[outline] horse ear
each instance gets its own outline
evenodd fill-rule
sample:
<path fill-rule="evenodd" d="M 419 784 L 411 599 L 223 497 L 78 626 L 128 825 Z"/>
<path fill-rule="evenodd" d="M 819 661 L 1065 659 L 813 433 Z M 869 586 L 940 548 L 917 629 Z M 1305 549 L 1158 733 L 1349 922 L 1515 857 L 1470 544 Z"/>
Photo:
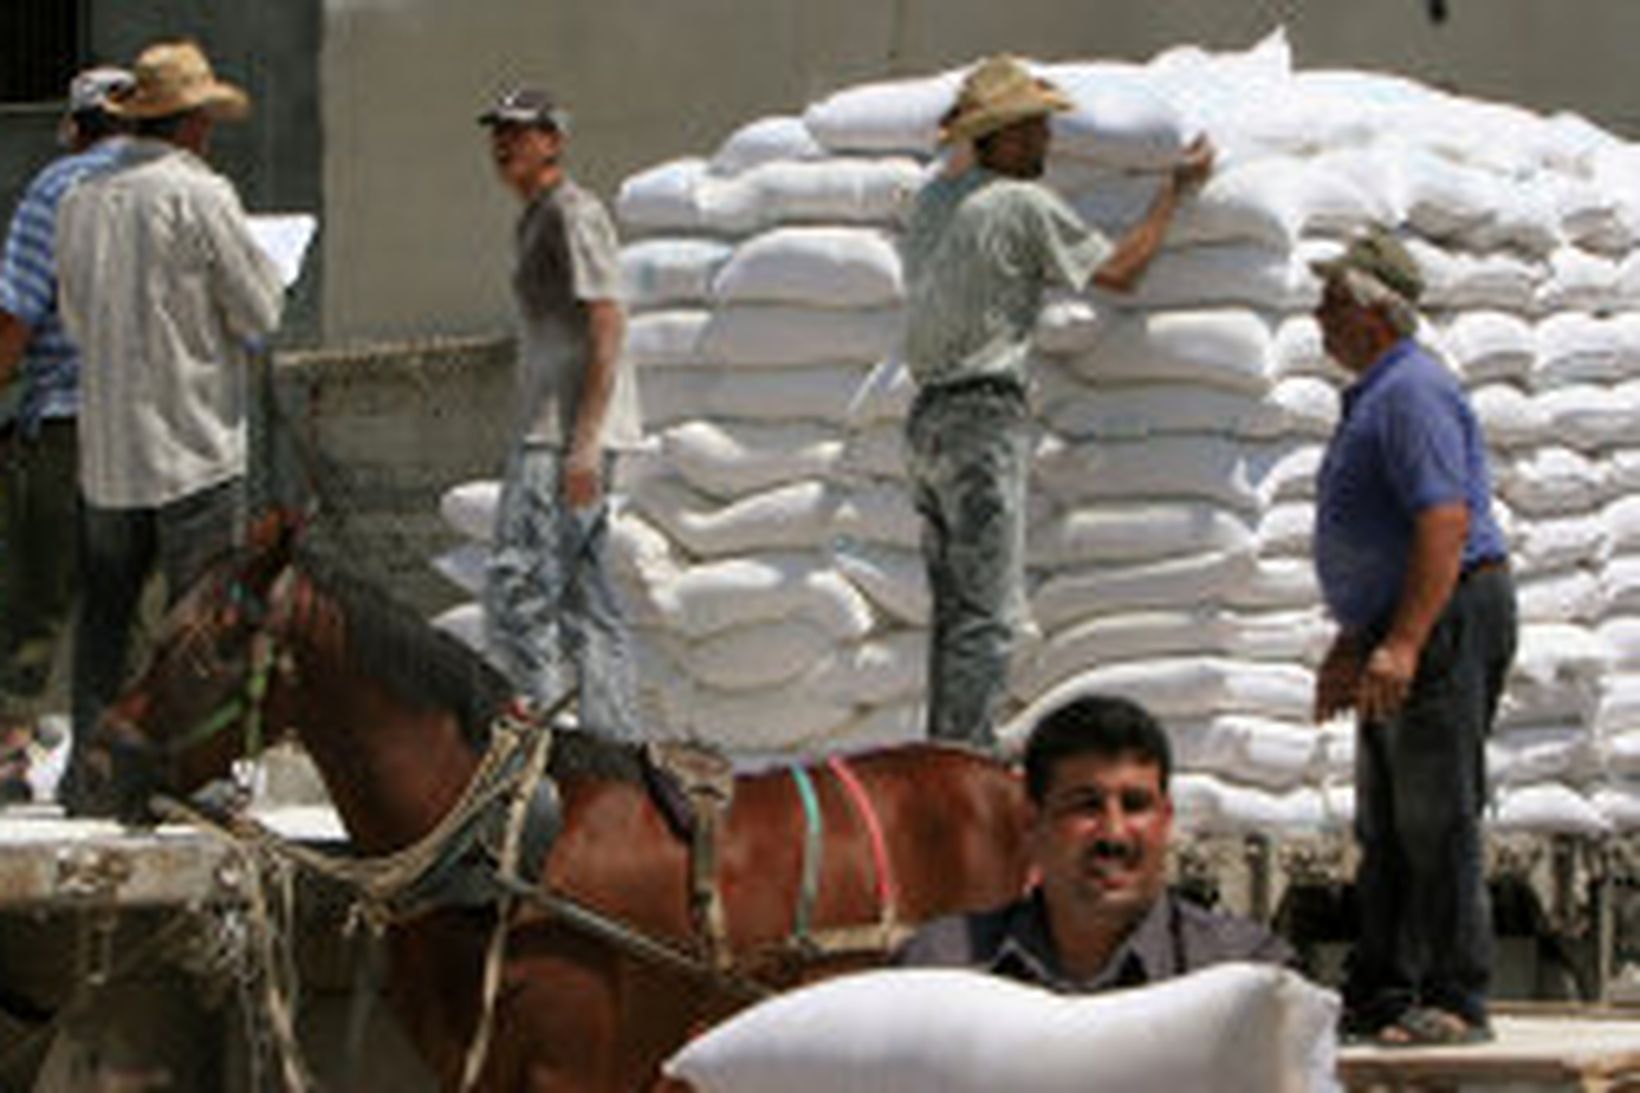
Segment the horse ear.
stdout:
<path fill-rule="evenodd" d="M 298 510 L 287 508 L 273 508 L 251 522 L 246 539 L 247 551 L 252 558 L 275 562 L 274 568 L 280 568 L 290 557 L 308 522 L 306 516 Z"/>

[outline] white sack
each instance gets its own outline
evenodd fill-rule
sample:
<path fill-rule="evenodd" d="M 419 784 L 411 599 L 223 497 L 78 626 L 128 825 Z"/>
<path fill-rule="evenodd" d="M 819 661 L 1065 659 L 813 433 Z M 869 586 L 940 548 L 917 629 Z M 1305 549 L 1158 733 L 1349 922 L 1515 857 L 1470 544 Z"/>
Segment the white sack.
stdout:
<path fill-rule="evenodd" d="M 921 697 L 925 687 L 928 656 L 926 633 L 919 631 L 901 630 L 857 643 L 832 649 L 803 679 L 802 686 L 836 699 L 868 706 L 890 705 L 908 702 Z"/>
<path fill-rule="evenodd" d="M 1313 604 L 1307 606 L 1279 608 L 1274 610 L 1234 610 L 1225 612 L 1229 634 L 1224 651 L 1231 656 L 1242 660 L 1279 662 L 1289 664 L 1318 665 L 1330 646 L 1335 629 L 1319 605 Z"/>
<path fill-rule="evenodd" d="M 830 532 L 833 536 L 852 541 L 880 544 L 908 549 L 918 546 L 921 540 L 922 522 L 912 503 L 909 489 L 903 481 L 881 481 L 839 490 L 837 504 L 831 517 Z"/>
<path fill-rule="evenodd" d="M 1033 342 L 1041 352 L 1053 355 L 1068 356 L 1091 352 L 1099 344 L 1107 325 L 1107 309 L 1102 309 L 1083 296 L 1061 289 L 1050 289 L 1045 295 L 1033 328 Z"/>
<path fill-rule="evenodd" d="M 818 159 L 826 156 L 826 151 L 810 132 L 801 118 L 790 116 L 768 116 L 738 127 L 719 147 L 710 162 L 711 173 L 718 175 L 734 175 L 772 161 Z"/>
<path fill-rule="evenodd" d="M 1601 735 L 1609 737 L 1640 729 L 1640 673 L 1614 672 L 1601 679 L 1593 718 L 1595 730 Z"/>
<path fill-rule="evenodd" d="M 1131 565 L 1093 566 L 1064 570 L 1049 577 L 1031 594 L 1032 615 L 1043 629 L 1050 632 L 1093 616 L 1156 608 L 1191 608 L 1201 603 L 1225 600 L 1230 591 L 1246 584 L 1256 566 L 1252 558 L 1243 552 L 1215 552 L 1206 554 Z"/>
<path fill-rule="evenodd" d="M 1292 438 L 1248 451 L 1248 468 L 1255 483 L 1260 504 L 1266 506 L 1285 500 L 1313 499 L 1315 495 L 1315 480 L 1325 453 L 1325 446 L 1310 439 Z"/>
<path fill-rule="evenodd" d="M 1640 431 L 1640 405 L 1623 386 L 1613 388 L 1590 383 L 1579 383 L 1568 386 L 1554 388 L 1536 396 L 1535 401 L 1549 423 L 1551 434 L 1564 444 L 1588 451 L 1626 442 Z"/>
<path fill-rule="evenodd" d="M 870 543 L 846 542 L 837 546 L 834 553 L 837 569 L 874 604 L 890 617 L 911 626 L 925 626 L 929 618 L 930 598 L 924 564 L 920 552 Z"/>
<path fill-rule="evenodd" d="M 1183 502 L 1175 503 L 1113 502 L 1075 508 L 1058 516 L 1042 527 L 1032 526 L 1029 537 L 1029 564 L 1055 568 L 1076 564 L 1133 562 L 1212 551 L 1245 551 L 1253 546 L 1253 536 L 1243 516 L 1211 504 Z"/>
<path fill-rule="evenodd" d="M 1138 67 L 1104 61 L 1034 66 L 1034 72 L 1056 84 L 1073 102 L 1072 110 L 1052 115 L 1052 155 L 1087 160 L 1109 168 L 1140 170 L 1164 170 L 1176 162 L 1193 133 L 1185 119 Z"/>
<path fill-rule="evenodd" d="M 1592 573 L 1582 569 L 1571 569 L 1542 574 L 1522 574 L 1516 579 L 1520 622 L 1525 623 L 1585 623 L 1593 620 L 1600 612 L 1602 592 L 1600 582 Z"/>
<path fill-rule="evenodd" d="M 646 370 L 695 366 L 702 361 L 702 338 L 711 320 L 711 313 L 703 308 L 673 308 L 639 313 L 629 318 L 623 348 L 626 359 L 635 367 Z M 648 375 L 643 379 L 646 410 L 648 406 Z"/>
<path fill-rule="evenodd" d="M 1608 478 L 1606 469 L 1602 464 L 1564 446 L 1548 446 L 1525 453 L 1495 468 L 1498 492 L 1520 516 L 1535 517 L 1592 512 L 1605 500 Z"/>
<path fill-rule="evenodd" d="M 801 479 L 826 477 L 836 467 L 844 447 L 834 428 L 818 423 L 766 423 L 722 420 L 689 422 L 666 429 L 660 436 L 662 458 L 696 489 L 718 498 L 735 498 Z"/>
<path fill-rule="evenodd" d="M 693 739 L 731 750 L 769 753 L 796 751 L 812 740 L 836 731 L 853 717 L 853 705 L 797 686 L 778 686 L 751 691 L 723 691 L 701 686 L 694 691 L 687 729 Z"/>
<path fill-rule="evenodd" d="M 1293 788 L 1311 776 L 1319 755 L 1320 737 L 1314 727 L 1251 715 L 1228 715 L 1201 722 L 1183 722 L 1168 727 L 1177 769 L 1209 773 L 1241 780 L 1262 788 L 1281 790 Z"/>
<path fill-rule="evenodd" d="M 1285 434 L 1314 437 L 1325 440 L 1334 432 L 1340 413 L 1340 399 L 1336 388 L 1326 380 L 1311 376 L 1294 376 L 1280 380 L 1270 395 L 1270 401 L 1281 413 Z"/>
<path fill-rule="evenodd" d="M 966 69 L 959 69 L 928 77 L 867 83 L 842 90 L 808 106 L 802 118 L 811 135 L 832 152 L 931 152 L 937 144 L 939 118 L 954 102 Z"/>
<path fill-rule="evenodd" d="M 1594 630 L 1610 660 L 1610 666 L 1613 670 L 1623 672 L 1640 672 L 1640 616 L 1614 616 L 1600 621 Z"/>
<path fill-rule="evenodd" d="M 1186 382 L 1256 394 L 1269 389 L 1271 336 L 1267 322 L 1255 313 L 1243 309 L 1211 308 L 1131 314 L 1109 325 L 1090 351 L 1071 359 L 1071 366 L 1081 377 L 1096 384 L 1172 382 Z"/>
<path fill-rule="evenodd" d="M 1527 785 L 1552 781 L 1577 781 L 1594 774 L 1598 760 L 1589 734 L 1578 725 L 1540 728 L 1511 729 L 1494 733 L 1487 741 L 1488 773 L 1495 785 Z"/>
<path fill-rule="evenodd" d="M 1479 384 L 1491 381 L 1524 380 L 1531 374 L 1537 354 L 1541 351 L 1546 335 L 1542 325 L 1535 329 L 1524 317 L 1505 311 L 1481 309 L 1461 311 L 1442 330 L 1447 354 L 1468 384 Z"/>
<path fill-rule="evenodd" d="M 763 233 L 739 245 L 712 282 L 712 296 L 720 302 L 734 304 L 771 303 L 823 308 L 868 309 L 893 305 L 904 298 L 899 255 L 892 241 L 880 229 L 844 227 L 786 227 Z"/>
<path fill-rule="evenodd" d="M 688 1082 L 699 1093 L 818 1093 L 823 1090 L 939 1090 L 950 1093 L 1027 1089 L 1040 1093 L 1142 1092 L 1215 1089 L 1219 1093 L 1286 1093 L 1337 1089 L 1334 1027 L 1339 1009 L 1337 996 L 1284 969 L 1232 963 L 1141 989 L 1071 998 L 977 972 L 940 969 L 880 970 L 844 976 L 782 994 L 733 1018 L 685 1046 L 664 1068 L 669 1076 Z"/>
<path fill-rule="evenodd" d="M 1627 555 L 1610 559 L 1601 567 L 1599 580 L 1601 601 L 1600 610 L 1602 614 L 1632 614 L 1640 612 L 1640 555 Z"/>
<path fill-rule="evenodd" d="M 1539 402 L 1509 382 L 1486 382 L 1470 392 L 1470 401 L 1488 443 L 1503 448 L 1526 448 L 1551 440 L 1547 411 Z"/>
<path fill-rule="evenodd" d="M 887 358 L 874 365 L 864 379 L 852 388 L 846 410 L 846 422 L 855 428 L 886 421 L 902 423 L 908 414 L 916 392 L 916 385 L 903 361 L 897 358 Z"/>
<path fill-rule="evenodd" d="M 904 423 L 885 420 L 869 424 L 848 433 L 836 469 L 839 475 L 854 477 L 904 479 L 907 467 Z"/>
<path fill-rule="evenodd" d="M 1096 290 L 1093 297 L 1101 304 L 1132 310 L 1152 310 L 1234 306 L 1244 306 L 1273 311 L 1309 309 L 1319 298 L 1319 286 L 1308 265 L 1312 256 L 1302 247 L 1295 252 L 1231 242 L 1162 250 L 1148 267 L 1133 293 L 1124 296 Z M 1319 250 L 1313 257 L 1324 257 Z"/>
<path fill-rule="evenodd" d="M 1275 557 L 1260 557 L 1247 573 L 1242 574 L 1243 579 L 1223 591 L 1222 600 L 1229 607 L 1251 610 L 1290 610 L 1308 608 L 1320 602 L 1320 593 L 1312 560 L 1307 559 Z"/>
<path fill-rule="evenodd" d="M 1060 369 L 1044 367 L 1039 371 L 1037 400 L 1043 417 L 1053 432 L 1074 441 L 1139 440 L 1159 434 L 1216 434 L 1243 439 L 1271 439 L 1288 427 L 1286 412 L 1276 401 L 1248 393 L 1181 382 L 1140 383 L 1106 387 L 1093 386 L 1065 375 Z"/>
<path fill-rule="evenodd" d="M 433 568 L 457 587 L 471 596 L 481 596 L 485 586 L 491 548 L 488 543 L 474 541 L 466 543 L 439 554 L 432 561 Z"/>
<path fill-rule="evenodd" d="M 785 224 L 839 224 L 895 226 L 903 219 L 924 179 L 924 169 L 915 159 L 896 157 L 879 159 L 847 158 L 766 162 L 731 178 L 704 177 L 698 183 L 699 227 L 707 231 L 740 236 L 754 233 Z"/>
<path fill-rule="evenodd" d="M 1541 311 L 1572 309 L 1596 310 L 1610 308 L 1617 305 L 1621 270 L 1617 262 L 1573 246 L 1562 246 L 1550 254 L 1546 277 L 1538 287 L 1535 302 L 1536 308 Z"/>
<path fill-rule="evenodd" d="M 622 247 L 620 258 L 627 301 L 634 309 L 702 302 L 708 298 L 713 277 L 733 251 L 727 243 L 712 239 L 667 237 L 644 240 Z"/>
<path fill-rule="evenodd" d="M 643 375 L 643 406 L 647 427 L 654 429 L 697 419 L 735 418 L 756 421 L 818 421 L 845 424 L 867 368 L 856 363 L 797 367 L 713 369 L 656 369 Z"/>
<path fill-rule="evenodd" d="M 1049 437 L 1040 446 L 1035 467 L 1038 480 L 1052 497 L 1062 502 L 1128 500 L 1160 500 L 1209 501 L 1250 513 L 1257 510 L 1259 499 L 1252 456 L 1247 447 L 1229 438 L 1199 435 L 1164 435 L 1142 441 L 1070 445 Z"/>
<path fill-rule="evenodd" d="M 637 232 L 698 231 L 707 228 L 699 193 L 708 175 L 708 165 L 704 159 L 691 157 L 666 162 L 629 176 L 621 184 L 614 203 L 616 216 L 624 227 Z"/>
<path fill-rule="evenodd" d="M 1600 513 L 1586 515 L 1553 517 L 1521 522 L 1511 542 L 1511 554 L 1524 573 L 1545 573 L 1593 562 L 1605 556 L 1609 540 L 1606 521 Z"/>
<path fill-rule="evenodd" d="M 1624 379 L 1632 370 L 1633 347 L 1626 343 L 1626 328 L 1613 320 L 1575 311 L 1566 311 L 1547 316 L 1535 327 L 1536 359 L 1531 371 L 1531 382 L 1539 389 L 1583 382 L 1604 383 Z"/>
<path fill-rule="evenodd" d="M 1169 246 L 1232 242 L 1246 242 L 1281 251 L 1295 247 L 1303 236 L 1311 234 L 1352 235 L 1369 225 L 1387 221 L 1391 214 L 1386 202 L 1378 201 L 1348 177 L 1313 160 L 1274 157 L 1238 164 L 1216 171 L 1199 191 L 1183 200 L 1167 236 Z"/>
<path fill-rule="evenodd" d="M 694 642 L 677 642 L 672 655 L 693 679 L 706 686 L 728 691 L 741 691 L 769 687 L 788 682 L 815 666 L 836 647 L 831 635 L 812 622 L 793 620 L 756 622 L 714 633 Z"/>
<path fill-rule="evenodd" d="M 1551 783 L 1516 787 L 1501 787 L 1497 794 L 1490 826 L 1495 831 L 1521 831 L 1538 833 L 1603 834 L 1608 828 L 1607 821 L 1587 798 L 1568 786 Z"/>
<path fill-rule="evenodd" d="M 1265 510 L 1258 523 L 1256 537 L 1258 554 L 1261 558 L 1290 557 L 1310 558 L 1311 554 L 1315 517 L 1314 504 L 1307 501 L 1289 501 L 1272 505 Z"/>
<path fill-rule="evenodd" d="M 1414 237 L 1403 240 L 1425 280 L 1425 291 L 1419 306 L 1451 309 L 1474 308 L 1525 312 L 1533 306 L 1539 286 L 1546 276 L 1545 265 L 1504 252 L 1476 254 L 1442 250 L 1432 243 Z"/>
<path fill-rule="evenodd" d="M 1589 795 L 1589 801 L 1614 832 L 1627 833 L 1640 827 L 1640 786 L 1626 781 L 1604 784 L 1594 789 Z"/>
<path fill-rule="evenodd" d="M 492 541 L 501 487 L 499 480 L 488 479 L 468 482 L 449 488 L 440 498 L 440 513 L 448 525 L 462 535 L 485 542 Z"/>
<path fill-rule="evenodd" d="M 1070 676 L 1091 667 L 1131 661 L 1194 655 L 1217 655 L 1225 652 L 1232 626 L 1215 611 L 1175 609 L 1106 614 L 1085 620 L 1053 633 L 1017 656 L 1011 675 L 1013 693 L 1026 699 L 1049 689 Z"/>
<path fill-rule="evenodd" d="M 1277 324 L 1273 337 L 1271 355 L 1273 377 L 1280 378 L 1298 375 L 1309 375 L 1324 378 L 1335 378 L 1342 375 L 1338 365 L 1330 359 L 1324 348 L 1319 325 L 1311 314 L 1297 314 L 1288 316 Z"/>
<path fill-rule="evenodd" d="M 689 488 L 676 479 L 658 478 L 641 484 L 633 498 L 636 508 L 697 558 L 717 558 L 761 551 L 818 546 L 825 540 L 836 503 L 823 481 L 811 480 L 789 483 L 721 504 Z"/>
<path fill-rule="evenodd" d="M 705 361 L 726 365 L 795 366 L 842 362 L 873 363 L 896 349 L 900 341 L 905 316 L 899 309 L 885 308 L 868 311 L 841 311 L 779 305 L 762 306 L 726 306 L 715 310 L 701 335 L 700 354 Z"/>
<path fill-rule="evenodd" d="M 853 585 L 831 570 L 823 556 L 789 552 L 703 564 L 684 569 L 664 590 L 671 625 L 685 636 L 697 638 L 738 625 L 797 617 L 812 620 L 839 641 L 857 640 L 873 629 L 874 619 L 869 605 Z"/>

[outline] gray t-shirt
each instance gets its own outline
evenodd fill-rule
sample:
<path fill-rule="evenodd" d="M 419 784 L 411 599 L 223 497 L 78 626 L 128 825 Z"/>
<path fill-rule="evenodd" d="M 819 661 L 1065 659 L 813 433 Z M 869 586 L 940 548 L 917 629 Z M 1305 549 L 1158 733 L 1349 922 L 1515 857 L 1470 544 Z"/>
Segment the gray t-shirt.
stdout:
<path fill-rule="evenodd" d="M 907 366 L 919 385 L 934 385 L 994 374 L 1026 382 L 1025 363 L 1045 287 L 1051 283 L 1080 291 L 1112 250 L 1107 239 L 1089 226 L 1055 193 L 1037 182 L 1011 179 L 977 167 L 954 177 L 937 177 L 919 192 L 902 245 L 908 292 L 908 324 L 905 348 Z"/>
<path fill-rule="evenodd" d="M 521 214 L 516 231 L 517 259 L 512 282 L 521 320 L 517 395 L 522 415 L 521 430 L 527 442 L 562 447 L 571 437 L 589 356 L 587 301 L 621 300 L 622 286 L 617 237 L 612 222 L 599 200 L 567 178 L 533 198 Z M 602 441 L 604 449 L 631 449 L 641 442 L 641 422 L 632 370 L 624 358 L 617 362 L 615 383 L 603 425 Z"/>

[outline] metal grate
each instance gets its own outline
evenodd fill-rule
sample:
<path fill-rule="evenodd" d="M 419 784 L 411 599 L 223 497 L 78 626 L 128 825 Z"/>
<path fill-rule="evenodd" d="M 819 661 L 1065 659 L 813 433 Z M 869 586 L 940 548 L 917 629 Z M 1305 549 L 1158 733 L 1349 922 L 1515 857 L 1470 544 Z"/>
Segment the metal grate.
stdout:
<path fill-rule="evenodd" d="M 82 5 L 78 0 L 5 0 L 0 5 L 0 103 L 56 102 L 61 99 L 77 65 Z"/>

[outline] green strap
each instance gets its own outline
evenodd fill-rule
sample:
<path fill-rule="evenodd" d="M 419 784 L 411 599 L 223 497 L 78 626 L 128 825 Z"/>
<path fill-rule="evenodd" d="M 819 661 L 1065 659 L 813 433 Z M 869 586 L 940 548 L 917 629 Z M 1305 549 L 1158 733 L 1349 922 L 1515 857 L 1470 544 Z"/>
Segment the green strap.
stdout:
<path fill-rule="evenodd" d="M 814 907 L 818 897 L 823 839 L 823 823 L 819 800 L 812 778 L 802 766 L 792 765 L 789 769 L 802 803 L 806 827 L 800 888 L 794 926 L 794 936 L 800 944 L 810 937 Z"/>
<path fill-rule="evenodd" d="M 253 642 L 250 667 L 246 680 L 244 692 L 227 700 L 184 734 L 169 739 L 165 745 L 166 752 L 175 756 L 214 737 L 243 717 L 246 741 L 243 758 L 255 758 L 262 749 L 262 703 L 267 691 L 275 658 L 272 639 L 259 634 Z"/>

